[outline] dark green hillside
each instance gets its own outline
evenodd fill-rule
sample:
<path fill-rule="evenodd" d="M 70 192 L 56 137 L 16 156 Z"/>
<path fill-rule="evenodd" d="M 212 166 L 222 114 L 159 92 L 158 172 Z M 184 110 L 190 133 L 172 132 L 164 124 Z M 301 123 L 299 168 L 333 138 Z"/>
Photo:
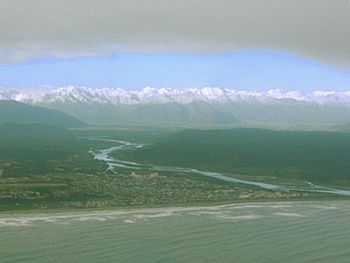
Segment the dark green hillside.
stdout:
<path fill-rule="evenodd" d="M 158 164 L 198 168 L 211 171 L 219 171 L 229 173 L 237 173 L 249 175 L 268 176 L 324 182 L 340 182 L 346 180 L 350 182 L 350 134 L 344 133 L 272 131 L 259 129 L 230 129 L 228 130 L 212 130 L 208 131 L 198 130 L 186 130 L 169 137 L 167 141 L 146 147 L 137 151 L 126 153 L 125 159 Z"/>
<path fill-rule="evenodd" d="M 40 107 L 36 107 L 13 101 L 0 101 L 0 123 L 8 122 L 17 123 L 36 123 L 47 124 L 67 128 L 73 128 L 80 127 L 84 126 L 84 123 L 73 117 L 61 112 Z"/>

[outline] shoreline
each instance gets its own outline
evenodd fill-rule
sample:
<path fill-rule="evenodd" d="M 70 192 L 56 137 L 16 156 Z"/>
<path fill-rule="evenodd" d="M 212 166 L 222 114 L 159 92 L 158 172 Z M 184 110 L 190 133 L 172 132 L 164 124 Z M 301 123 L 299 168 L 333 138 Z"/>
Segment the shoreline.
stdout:
<path fill-rule="evenodd" d="M 4 210 L 0 210 L 0 218 L 2 215 L 19 214 L 40 214 L 49 213 L 92 212 L 104 211 L 135 212 L 143 210 L 171 209 L 179 208 L 180 209 L 190 209 L 216 207 L 224 206 L 228 205 L 259 204 L 266 204 L 289 203 L 293 202 L 298 203 L 324 202 L 339 201 L 343 202 L 350 201 L 350 198 L 342 196 L 333 197 L 327 196 L 320 197 L 297 199 L 276 199 L 254 200 L 245 200 L 247 201 L 239 200 L 224 201 L 203 202 L 191 202 L 169 203 L 168 205 L 162 204 L 139 205 L 131 206 L 110 206 L 91 208 L 62 207 L 34 208 L 24 208 Z"/>

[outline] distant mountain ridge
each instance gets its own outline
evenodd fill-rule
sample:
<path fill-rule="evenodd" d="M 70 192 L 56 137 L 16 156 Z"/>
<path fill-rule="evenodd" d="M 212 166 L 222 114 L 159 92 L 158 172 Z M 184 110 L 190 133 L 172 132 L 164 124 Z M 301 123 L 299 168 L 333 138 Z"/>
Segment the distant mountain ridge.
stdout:
<path fill-rule="evenodd" d="M 350 131 L 350 122 L 346 123 L 339 125 L 334 128 L 337 130 L 346 131 Z"/>
<path fill-rule="evenodd" d="M 350 91 L 335 92 L 316 91 L 304 94 L 297 91 L 270 90 L 265 92 L 228 90 L 216 87 L 178 89 L 164 88 L 159 89 L 147 87 L 139 91 L 130 91 L 114 88 L 102 88 L 100 89 L 68 86 L 55 89 L 39 89 L 18 91 L 5 89 L 0 89 L 0 99 L 11 99 L 28 104 L 62 111 L 87 123 L 112 125 L 119 124 L 185 124 L 226 125 L 242 123 L 247 124 L 254 124 L 258 123 L 292 125 L 337 125 L 350 122 Z"/>

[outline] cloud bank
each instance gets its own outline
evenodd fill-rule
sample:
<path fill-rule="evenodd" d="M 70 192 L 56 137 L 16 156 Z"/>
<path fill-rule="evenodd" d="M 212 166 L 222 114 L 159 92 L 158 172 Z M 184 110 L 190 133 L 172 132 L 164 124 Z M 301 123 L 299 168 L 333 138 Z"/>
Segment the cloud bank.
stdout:
<path fill-rule="evenodd" d="M 285 51 L 304 56 L 341 67 L 350 68 L 350 8 L 348 0 L 263 0 L 179 0 L 175 1 L 165 0 L 130 0 L 126 1 L 104 0 L 62 0 L 58 1 L 36 0 L 2 0 L 0 12 L 0 62 L 5 63 L 19 62 L 40 57 L 55 57 L 62 58 L 78 56 L 93 56 L 115 52 L 187 52 L 208 53 L 223 52 L 241 49 L 267 49 Z"/>

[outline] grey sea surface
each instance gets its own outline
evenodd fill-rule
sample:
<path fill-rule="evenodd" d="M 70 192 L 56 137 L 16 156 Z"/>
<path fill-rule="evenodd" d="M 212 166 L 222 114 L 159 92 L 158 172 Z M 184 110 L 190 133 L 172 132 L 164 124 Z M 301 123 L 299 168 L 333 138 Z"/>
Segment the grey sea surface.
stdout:
<path fill-rule="evenodd" d="M 350 201 L 313 201 L 311 202 L 285 202 L 237 204 L 205 207 L 161 208 L 129 210 L 82 211 L 39 213 L 0 213 L 0 262 L 200 262 L 345 262 L 350 262 Z"/>

